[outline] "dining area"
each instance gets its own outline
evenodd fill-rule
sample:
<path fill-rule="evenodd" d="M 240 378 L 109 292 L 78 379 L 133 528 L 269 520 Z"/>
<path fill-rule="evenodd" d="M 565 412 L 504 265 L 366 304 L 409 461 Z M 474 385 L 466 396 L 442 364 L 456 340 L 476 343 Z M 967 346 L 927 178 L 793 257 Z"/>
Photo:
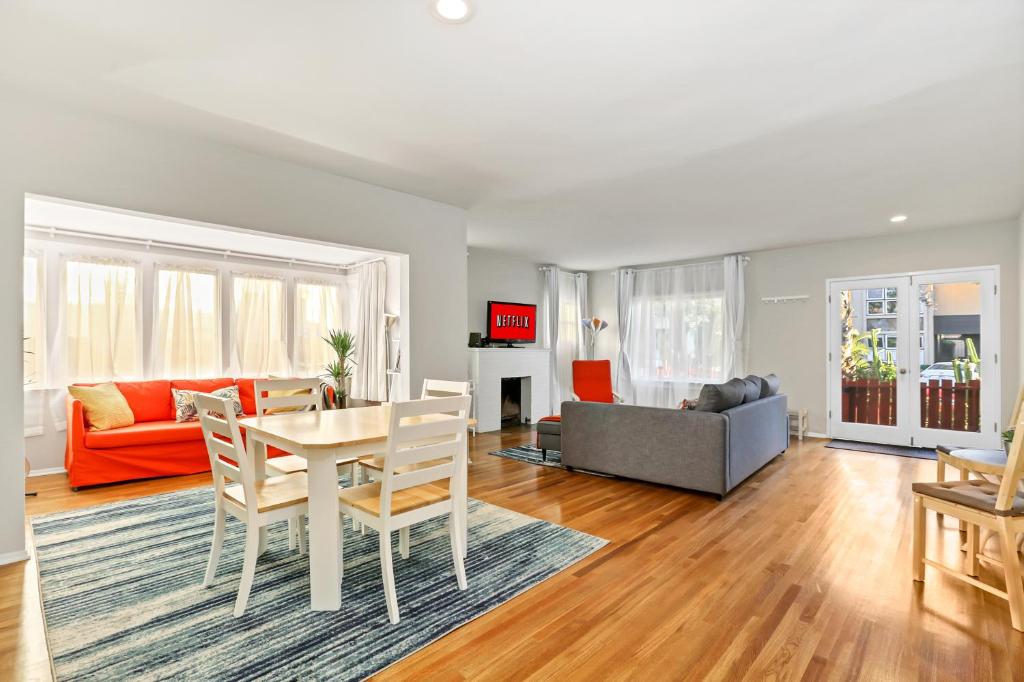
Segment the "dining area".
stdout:
<path fill-rule="evenodd" d="M 397 624 L 400 618 L 395 585 L 392 537 L 397 530 L 400 558 L 409 558 L 412 525 L 446 516 L 454 571 L 452 589 L 467 589 L 464 561 L 468 551 L 468 465 L 467 430 L 471 425 L 469 383 L 426 379 L 419 399 L 372 406 L 324 410 L 319 379 L 272 379 L 255 381 L 256 416 L 239 416 L 228 399 L 202 393 L 195 398 L 213 477 L 214 528 L 203 586 L 215 585 L 229 515 L 246 525 L 242 569 L 233 611 L 236 618 L 244 615 L 261 557 L 267 550 L 269 526 L 287 523 L 289 550 L 309 555 L 309 608 L 313 611 L 339 611 L 344 601 L 344 529 L 347 522 L 354 533 L 378 535 L 382 583 L 390 623 Z"/>

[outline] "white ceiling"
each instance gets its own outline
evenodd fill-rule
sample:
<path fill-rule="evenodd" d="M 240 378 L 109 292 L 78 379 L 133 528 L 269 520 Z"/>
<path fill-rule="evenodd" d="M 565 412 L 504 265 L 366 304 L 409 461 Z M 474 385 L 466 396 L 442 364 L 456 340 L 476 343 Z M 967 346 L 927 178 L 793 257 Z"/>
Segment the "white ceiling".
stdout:
<path fill-rule="evenodd" d="M 640 3 L 604 0 L 479 0 L 473 21 L 455 27 L 434 21 L 423 0 L 372 2 L 356 0 L 221 0 L 210 2 L 7 0 L 0 7 L 0 79 L 131 117 L 167 125 L 469 208 L 469 242 L 583 269 L 642 263 L 1008 217 L 1024 207 L 1024 3 L 1019 0 L 650 0 Z M 911 215 L 898 229 L 887 222 L 894 212 Z"/>

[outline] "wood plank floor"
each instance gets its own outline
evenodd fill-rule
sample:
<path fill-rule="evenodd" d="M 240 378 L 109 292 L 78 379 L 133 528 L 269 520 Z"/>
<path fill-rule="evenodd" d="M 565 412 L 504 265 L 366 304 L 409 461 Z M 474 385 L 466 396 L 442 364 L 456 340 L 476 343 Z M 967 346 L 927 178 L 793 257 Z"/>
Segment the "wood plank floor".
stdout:
<path fill-rule="evenodd" d="M 378 679 L 552 679 L 735 680 L 739 679 L 1024 680 L 1024 635 L 1011 630 L 1006 602 L 928 570 L 925 586 L 915 585 L 910 576 L 911 481 L 934 479 L 935 462 L 827 449 L 818 439 L 795 445 L 723 501 L 669 488 L 567 472 L 489 456 L 488 451 L 525 442 L 529 436 L 521 429 L 471 438 L 471 495 L 488 502 L 606 538 L 611 543 L 596 554 L 380 674 Z M 32 561 L 0 568 L 0 680 L 50 678 Z M 32 478 L 28 487 L 40 495 L 26 500 L 31 515 L 209 484 L 205 475 L 109 486 L 73 493 L 62 475 Z M 928 517 L 930 557 L 959 561 L 959 536 L 951 521 Z"/>

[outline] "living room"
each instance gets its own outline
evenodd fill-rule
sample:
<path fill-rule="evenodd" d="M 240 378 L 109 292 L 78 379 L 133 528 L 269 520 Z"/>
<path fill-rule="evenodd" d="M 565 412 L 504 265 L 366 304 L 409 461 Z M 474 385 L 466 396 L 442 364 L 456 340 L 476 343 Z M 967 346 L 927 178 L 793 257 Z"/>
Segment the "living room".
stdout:
<path fill-rule="evenodd" d="M 12 3 L 0 10 L 0 149 L 0 222 L 10 247 L 0 257 L 10 285 L 0 302 L 9 324 L 0 341 L 5 457 L 0 464 L 0 673 L 6 679 L 382 679 L 411 677 L 620 679 L 853 678 L 1015 679 L 1024 664 L 1022 352 L 1024 348 L 1024 8 L 1017 3 L 910 5 L 840 2 L 825 6 L 648 2 L 642 11 L 612 4 L 437 0 L 411 3 L 313 3 L 308 6 Z"/>

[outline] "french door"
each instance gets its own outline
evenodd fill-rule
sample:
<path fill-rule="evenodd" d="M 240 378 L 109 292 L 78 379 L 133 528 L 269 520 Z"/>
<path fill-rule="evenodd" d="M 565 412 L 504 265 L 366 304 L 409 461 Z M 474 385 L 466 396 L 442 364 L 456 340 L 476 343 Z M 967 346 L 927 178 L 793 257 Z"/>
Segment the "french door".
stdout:
<path fill-rule="evenodd" d="M 998 269 L 994 267 L 832 280 L 828 281 L 828 341 L 829 433 L 833 438 L 925 447 L 943 444 L 971 447 L 1000 448 Z"/>

